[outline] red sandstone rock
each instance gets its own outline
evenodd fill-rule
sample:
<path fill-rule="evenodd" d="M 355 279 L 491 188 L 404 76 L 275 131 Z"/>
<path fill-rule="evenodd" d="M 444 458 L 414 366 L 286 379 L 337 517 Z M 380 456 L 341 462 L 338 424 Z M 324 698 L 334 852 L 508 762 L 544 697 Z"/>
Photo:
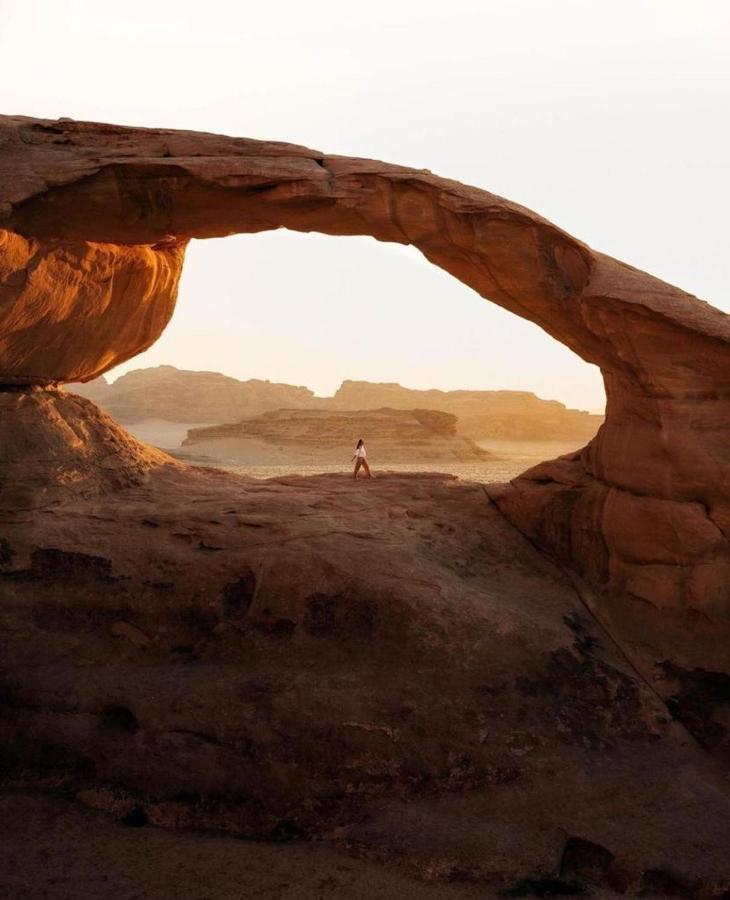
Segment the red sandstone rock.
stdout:
<path fill-rule="evenodd" d="M 76 241 L 62 242 L 26 238 L 0 229 L 0 383 L 44 385 L 94 376 L 147 349 L 161 333 L 173 312 L 184 253 L 184 243 L 158 247 L 144 245 L 128 246 Z"/>
<path fill-rule="evenodd" d="M 112 419 L 90 401 L 58 390 L 0 390 L 0 509 L 6 511 L 41 508 L 47 504 L 81 496 L 95 496 L 144 482 L 151 471 L 162 468 L 181 469 L 181 465 L 162 452 L 142 444 L 114 423 Z"/>
<path fill-rule="evenodd" d="M 5 229 L 1 290 L 0 376 L 4 382 L 29 383 L 90 378 L 154 341 L 168 318 L 185 240 L 282 227 L 333 234 L 369 234 L 380 240 L 413 244 L 430 260 L 490 300 L 536 323 L 603 371 L 607 394 L 606 420 L 596 437 L 555 481 L 547 468 L 529 474 L 498 495 L 501 508 L 533 539 L 608 590 L 603 605 L 620 620 L 639 616 L 630 629 L 646 630 L 666 649 L 684 640 L 687 661 L 705 663 L 697 626 L 727 641 L 730 630 L 730 548 L 724 536 L 730 532 L 730 442 L 727 434 L 730 388 L 730 323 L 726 315 L 681 290 L 593 250 L 531 211 L 487 192 L 416 170 L 374 161 L 331 156 L 297 146 L 212 135 L 79 122 L 0 118 L 0 226 Z M 666 508 L 677 533 L 719 530 L 689 561 L 677 553 L 668 565 L 683 566 L 682 578 L 664 577 L 658 594 L 635 567 L 667 557 L 665 524 L 653 527 L 654 515 Z M 49 276 L 33 294 L 24 273 L 32 252 L 44 259 L 70 254 L 72 272 L 59 298 Z M 628 559 L 614 538 L 634 528 L 628 504 L 619 494 L 648 498 L 643 559 Z M 105 287 L 118 265 L 136 275 L 116 292 Z M 728 653 L 712 655 L 717 665 L 730 669 Z M 52 347 L 44 364 L 37 355 L 40 346 Z"/>
<path fill-rule="evenodd" d="M 331 478 L 255 483 L 208 471 L 191 472 L 133 440 L 89 403 L 51 391 L 2 391 L 0 562 L 4 643 L 0 729 L 19 776 L 38 772 L 96 805 L 154 821 L 277 838 L 341 828 L 356 845 L 426 872 L 460 873 L 485 881 L 558 868 L 598 869 L 631 895 L 660 892 L 712 898 L 727 890 L 727 786 L 708 755 L 726 759 L 730 616 L 730 443 L 727 439 L 730 325 L 726 316 L 694 297 L 594 251 L 529 211 L 493 195 L 418 171 L 371 161 L 329 157 L 303 148 L 214 136 L 6 117 L 0 121 L 0 223 L 4 230 L 0 268 L 0 380 L 6 385 L 90 378 L 154 340 L 169 316 L 185 240 L 280 227 L 408 242 L 486 297 L 537 323 L 604 371 L 608 400 L 606 423 L 583 451 L 535 468 L 486 497 L 480 486 L 439 478 L 383 478 L 366 487 Z M 597 595 L 547 561 L 536 547 L 604 588 Z M 502 518 L 498 508 L 530 538 L 532 547 Z"/>
<path fill-rule="evenodd" d="M 59 794 L 128 824 L 214 831 L 276 842 L 313 837 L 345 867 L 348 853 L 381 863 L 399 886 L 407 875 L 431 882 L 473 883 L 481 896 L 529 877 L 560 871 L 638 897 L 651 886 L 709 900 L 730 886 L 726 828 L 730 807 L 727 782 L 681 721 L 717 756 L 723 751 L 722 682 L 675 666 L 654 667 L 644 679 L 585 607 L 587 595 L 507 522 L 479 485 L 440 475 L 385 475 L 372 482 L 353 483 L 348 474 L 258 481 L 215 470 L 189 470 L 140 445 L 90 403 L 58 390 L 0 393 L 0 449 L 18 432 L 29 440 L 3 459 L 0 493 L 0 737 L 5 819 L 0 858 L 17 864 L 0 867 L 0 883 L 12 897 L 17 868 L 39 898 L 46 870 L 30 872 L 26 859 L 44 856 L 52 871 L 83 873 L 90 854 L 116 891 L 114 858 L 137 857 L 127 836 L 84 810 L 63 810 Z M 144 847 L 177 846 L 178 866 L 211 853 L 212 840 L 145 832 Z M 70 828 L 81 848 L 71 863 L 48 851 Z M 225 876 L 211 874 L 204 890 L 225 897 Z M 657 686 L 673 695 L 672 716 L 656 694 Z M 282 868 L 302 850 L 282 848 Z M 703 550 L 701 529 L 692 552 Z"/>

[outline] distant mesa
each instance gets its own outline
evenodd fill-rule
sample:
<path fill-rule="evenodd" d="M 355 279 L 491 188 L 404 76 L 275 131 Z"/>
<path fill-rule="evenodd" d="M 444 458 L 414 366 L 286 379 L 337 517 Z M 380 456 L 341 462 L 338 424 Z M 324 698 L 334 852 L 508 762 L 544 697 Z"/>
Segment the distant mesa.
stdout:
<path fill-rule="evenodd" d="M 332 407 L 343 409 L 368 409 L 386 406 L 399 409 L 420 408 L 444 411 L 455 415 L 458 420 L 458 432 L 477 440 L 500 438 L 516 440 L 566 440 L 587 441 L 595 435 L 604 417 L 569 408 L 555 400 L 544 400 L 529 392 L 505 390 L 471 391 L 412 390 L 395 383 L 375 383 L 345 380 L 332 399 Z"/>
<path fill-rule="evenodd" d="M 457 434 L 457 417 L 451 414 L 433 410 L 401 410 L 384 408 L 376 410 L 341 411 L 325 410 L 275 410 L 238 423 L 191 429 L 183 444 L 183 449 L 212 458 L 242 464 L 341 464 L 349 462 L 348 451 L 360 435 L 367 435 L 367 450 L 379 465 L 393 463 L 410 463 L 476 462 L 488 459 L 493 455 L 482 449 L 472 439 Z"/>
<path fill-rule="evenodd" d="M 119 421 L 128 424 L 151 419 L 194 423 L 207 422 L 212 423 L 231 422 L 277 408 L 305 408 L 316 403 L 314 393 L 307 388 L 255 379 L 241 381 L 217 372 L 180 370 L 168 364 L 156 367 L 134 370 L 120 377 L 110 385 L 103 376 L 84 384 L 70 384 L 67 389 L 97 402 Z"/>
<path fill-rule="evenodd" d="M 219 373 L 181 370 L 170 365 L 131 371 L 110 385 L 103 376 L 85 384 L 70 384 L 67 389 L 97 402 L 120 422 L 130 424 L 156 419 L 162 421 L 218 424 L 233 423 L 279 409 L 340 410 L 415 409 L 440 411 L 457 417 L 457 432 L 476 441 L 499 438 L 514 440 L 564 440 L 587 441 L 595 434 L 604 418 L 568 408 L 555 400 L 542 400 L 530 392 L 510 391 L 467 391 L 413 390 L 397 384 L 346 380 L 332 397 L 317 397 L 309 388 L 255 379 L 241 381 Z"/>

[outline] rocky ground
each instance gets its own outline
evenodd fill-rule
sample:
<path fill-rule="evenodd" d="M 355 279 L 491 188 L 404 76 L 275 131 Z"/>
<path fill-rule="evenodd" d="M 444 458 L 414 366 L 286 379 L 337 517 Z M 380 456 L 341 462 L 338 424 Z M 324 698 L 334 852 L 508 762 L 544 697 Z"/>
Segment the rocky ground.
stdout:
<path fill-rule="evenodd" d="M 129 826 L 108 816 L 55 797 L 16 793 L 0 795 L 0 887 L 4 897 L 28 900 L 111 900 L 168 900 L 173 894 L 181 900 L 239 900 L 251 897 L 284 900 L 482 900 L 500 895 L 483 884 L 458 875 L 444 881 L 435 872 L 420 880 L 398 866 L 361 853 L 345 852 L 321 842 L 247 842 L 225 836 Z M 546 879 L 522 884 L 511 896 L 527 896 L 525 889 L 562 891 L 578 892 L 574 879 Z M 589 893 L 596 900 L 620 896 L 609 889 L 594 888 Z"/>
<path fill-rule="evenodd" d="M 586 590 L 535 549 L 501 514 L 481 486 L 443 475 L 384 474 L 375 481 L 353 483 L 345 474 L 254 481 L 219 470 L 189 469 L 137 443 L 88 402 L 68 395 L 32 392 L 3 395 L 3 426 L 32 432 L 21 453 L 3 450 L 6 479 L 0 487 L 0 624 L 4 638 L 0 700 L 6 849 L 13 863 L 3 876 L 7 897 L 165 897 L 165 879 L 196 871 L 188 897 L 230 897 L 244 869 L 262 897 L 488 896 L 511 890 L 537 896 L 543 889 L 613 891 L 629 895 L 721 898 L 730 886 L 727 828 L 730 794 L 724 770 L 680 721 L 594 617 Z M 137 853 L 159 854 L 163 863 L 145 866 Z M 200 836 L 202 832 L 247 839 L 253 844 Z"/>
<path fill-rule="evenodd" d="M 458 884 L 519 895 L 609 888 L 629 896 L 727 898 L 729 885 L 727 761 L 730 749 L 730 565 L 729 318 L 697 298 L 598 252 L 521 206 L 421 170 L 243 138 L 72 121 L 0 117 L 0 501 L 1 755 L 7 810 L 31 836 L 9 860 L 10 896 L 44 895 L 50 878 L 67 879 L 81 857 L 51 853 L 53 802 L 76 804 L 66 830 L 92 851 L 63 896 L 92 896 L 96 859 L 114 897 L 119 884 L 110 860 L 129 853 L 130 844 L 79 810 L 85 806 L 151 836 L 145 847 L 160 846 L 152 827 L 224 834 L 259 842 L 260 860 L 272 860 L 271 847 L 318 848 L 379 866 L 389 882 Z M 223 471 L 191 470 L 134 440 L 89 402 L 57 392 L 54 385 L 93 379 L 152 345 L 171 319 L 188 240 L 281 228 L 407 243 L 482 296 L 537 324 L 602 371 L 607 397 L 605 423 L 582 452 L 538 467 L 501 490 L 427 474 L 387 476 L 357 485 L 338 475 L 256 482 Z M 195 857 L 190 843 L 176 842 L 170 852 L 183 873 Z M 219 856 L 207 893 L 223 894 L 227 863 Z M 602 593 L 594 595 L 567 571 L 580 573 Z M 50 806 L 29 809 L 36 795 Z M 156 878 L 156 858 L 144 870 Z"/>

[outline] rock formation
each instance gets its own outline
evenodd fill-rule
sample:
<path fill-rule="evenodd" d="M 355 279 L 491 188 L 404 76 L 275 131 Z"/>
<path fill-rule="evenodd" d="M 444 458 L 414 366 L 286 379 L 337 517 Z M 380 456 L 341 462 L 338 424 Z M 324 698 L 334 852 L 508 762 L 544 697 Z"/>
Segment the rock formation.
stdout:
<path fill-rule="evenodd" d="M 345 381 L 332 397 L 318 397 L 308 388 L 253 379 L 242 381 L 218 373 L 180 370 L 172 366 L 161 366 L 131 371 L 109 384 L 103 376 L 88 382 L 68 385 L 68 390 L 94 400 L 121 423 L 135 423 L 150 419 L 178 422 L 232 423 L 277 409 L 333 409 L 338 410 L 391 408 L 408 410 L 416 408 L 440 410 L 457 416 L 459 432 L 475 440 L 498 438 L 517 440 L 587 440 L 594 436 L 603 420 L 601 416 L 566 408 L 557 401 L 543 400 L 531 393 L 514 391 L 468 391 L 412 390 L 397 384 Z"/>
<path fill-rule="evenodd" d="M 0 379 L 7 384 L 45 385 L 84 379 L 102 372 L 148 348 L 164 329 L 173 311 L 184 252 L 184 244 L 157 246 L 135 244 L 130 246 L 84 241 L 39 240 L 0 229 Z M 11 187 L 15 182 L 3 170 L 0 161 L 0 175 Z"/>
<path fill-rule="evenodd" d="M 723 634 L 712 654 L 712 666 L 726 665 L 730 609 L 730 489 L 727 434 L 730 323 L 727 316 L 689 294 L 593 250 L 534 213 L 497 196 L 417 170 L 375 161 L 327 155 L 298 146 L 213 135 L 5 116 L 0 121 L 0 227 L 4 228 L 0 258 L 1 311 L 0 378 L 5 384 L 42 384 L 91 379 L 154 341 L 170 317 L 186 240 L 283 227 L 338 235 L 367 234 L 384 241 L 408 243 L 488 299 L 532 321 L 603 371 L 607 394 L 606 422 L 581 453 L 534 471 L 493 496 L 503 511 L 539 544 L 607 589 L 605 608 L 634 633 L 669 631 L 671 646 L 682 645 L 682 663 L 690 667 L 708 663 L 685 636 L 697 633 L 703 643 Z"/>
<path fill-rule="evenodd" d="M 31 807 L 68 798 L 128 825 L 205 830 L 280 844 L 314 838 L 326 850 L 379 862 L 393 878 L 473 884 L 479 895 L 547 876 L 641 896 L 659 885 L 682 897 L 719 898 L 730 884 L 727 833 L 730 801 L 725 779 L 679 721 L 713 732 L 689 684 L 675 689 L 675 672 L 656 670 L 665 680 L 645 682 L 591 615 L 569 578 L 532 546 L 486 499 L 480 485 L 441 475 L 389 475 L 355 485 L 346 474 L 256 482 L 213 469 L 188 470 L 160 456 L 143 461 L 115 423 L 98 421 L 99 433 L 119 442 L 107 456 L 148 465 L 148 474 L 91 467 L 96 483 L 70 478 L 63 493 L 36 497 L 35 510 L 0 492 L 0 627 L 4 639 L 0 676 L 0 808 Z M 44 406 L 35 410 L 60 457 L 76 423 L 95 416 L 91 402 L 44 390 Z M 49 812 L 28 835 L 31 848 L 18 855 L 15 867 L 45 845 L 60 809 Z M 0 419 L 22 427 L 27 397 L 15 396 Z M 85 848 L 110 826 L 87 817 L 79 844 Z M 657 685 L 674 691 L 671 715 L 656 693 Z M 45 876 L 46 865 L 24 876 L 32 886 Z M 205 856 L 212 841 L 200 839 L 193 857 Z M 220 896 L 213 876 L 204 896 Z M 119 856 L 129 839 L 113 838 Z"/>
<path fill-rule="evenodd" d="M 193 826 L 277 841 L 309 835 L 418 875 L 504 886 L 543 876 L 576 878 L 633 896 L 723 897 L 730 888 L 727 847 L 728 784 L 718 765 L 728 754 L 730 558 L 730 494 L 727 429 L 730 325 L 725 315 L 681 291 L 598 253 L 521 206 L 422 171 L 323 154 L 300 147 L 191 133 L 7 117 L 0 119 L 0 395 L 0 585 L 3 651 L 0 691 L 0 762 L 13 787 L 62 792 L 128 823 Z M 604 372 L 608 400 L 605 423 L 587 447 L 491 490 L 443 477 L 387 477 L 362 486 L 334 477 L 255 482 L 218 471 L 189 469 L 135 441 L 90 402 L 55 389 L 56 383 L 92 379 L 155 341 L 171 313 L 186 240 L 281 227 L 407 242 L 483 295 L 544 328 Z"/>
<path fill-rule="evenodd" d="M 149 474 L 163 468 L 176 466 L 172 459 L 161 452 L 142 444 L 122 429 L 105 413 L 88 400 L 59 390 L 32 389 L 0 391 L 0 509 L 8 513 L 36 509 L 74 498 L 108 493 L 144 482 Z"/>
<path fill-rule="evenodd" d="M 379 466 L 395 463 L 433 463 L 449 461 L 473 462 L 490 458 L 490 454 L 468 438 L 456 434 L 456 416 L 433 410 L 404 410 L 380 409 L 354 411 L 278 410 L 236 423 L 190 429 L 182 445 L 185 451 L 231 462 L 245 464 L 330 464 L 345 468 L 349 460 L 348 453 L 358 436 L 364 436 L 372 460 Z"/>
<path fill-rule="evenodd" d="M 99 378 L 82 385 L 69 385 L 69 390 L 88 397 L 103 406 L 114 418 L 123 423 L 133 423 L 148 419 L 157 419 L 178 422 L 207 422 L 216 423 L 233 422 L 278 408 L 297 409 L 317 405 L 318 400 L 309 388 L 255 379 L 243 381 L 215 372 L 184 371 L 168 365 L 132 371 L 116 379 L 112 385 L 99 386 Z"/>
<path fill-rule="evenodd" d="M 457 416 L 459 432 L 476 440 L 500 438 L 516 440 L 587 440 L 594 437 L 604 417 L 573 409 L 568 409 L 558 401 L 544 400 L 529 392 L 502 390 L 496 391 L 442 390 L 412 390 L 395 383 L 375 383 L 345 380 L 331 399 L 331 407 L 341 409 L 366 409 L 386 406 L 401 409 L 418 407 L 443 411 Z"/>

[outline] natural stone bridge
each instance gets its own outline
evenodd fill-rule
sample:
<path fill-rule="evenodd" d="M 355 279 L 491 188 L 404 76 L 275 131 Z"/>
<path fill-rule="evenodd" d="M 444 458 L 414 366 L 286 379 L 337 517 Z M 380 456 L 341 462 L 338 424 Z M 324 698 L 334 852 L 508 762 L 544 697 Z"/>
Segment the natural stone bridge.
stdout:
<path fill-rule="evenodd" d="M 321 154 L 291 145 L 74 122 L 0 118 L 0 810 L 14 831 L 6 843 L 48 854 L 50 820 L 94 855 L 98 834 L 113 831 L 113 859 L 125 859 L 126 830 L 82 811 L 82 804 L 129 824 L 208 830 L 279 843 L 317 838 L 315 849 L 379 860 L 391 890 L 403 871 L 425 880 L 475 891 L 593 885 L 630 896 L 726 897 L 730 879 L 727 849 L 729 677 L 730 518 L 727 429 L 730 332 L 727 317 L 697 299 L 586 247 L 528 210 L 481 191 L 410 169 Z M 586 449 L 532 470 L 508 485 L 486 487 L 438 474 L 394 473 L 361 486 L 342 474 L 257 480 L 216 469 L 187 467 L 135 440 L 92 403 L 56 385 L 93 377 L 151 345 L 171 316 L 187 239 L 283 227 L 409 243 L 487 298 L 538 324 L 604 372 L 608 398 L 607 421 Z M 78 799 L 72 815 L 88 824 L 76 832 L 58 812 L 63 796 Z"/>
<path fill-rule="evenodd" d="M 604 617 L 620 619 L 628 639 L 641 641 L 661 623 L 676 658 L 698 666 L 688 635 L 701 638 L 703 667 L 726 669 L 730 597 L 730 439 L 730 322 L 725 314 L 679 289 L 595 251 L 531 211 L 492 194 L 417 170 L 375 161 L 325 155 L 299 146 L 189 132 L 141 129 L 72 121 L 0 117 L 0 383 L 44 386 L 93 378 L 152 345 L 171 317 L 187 240 L 283 228 L 339 235 L 370 235 L 380 240 L 414 245 L 430 260 L 490 300 L 531 321 L 603 371 L 607 397 L 606 421 L 597 435 L 581 452 L 541 466 L 490 493 L 503 512 L 538 545 L 606 590 Z"/>

